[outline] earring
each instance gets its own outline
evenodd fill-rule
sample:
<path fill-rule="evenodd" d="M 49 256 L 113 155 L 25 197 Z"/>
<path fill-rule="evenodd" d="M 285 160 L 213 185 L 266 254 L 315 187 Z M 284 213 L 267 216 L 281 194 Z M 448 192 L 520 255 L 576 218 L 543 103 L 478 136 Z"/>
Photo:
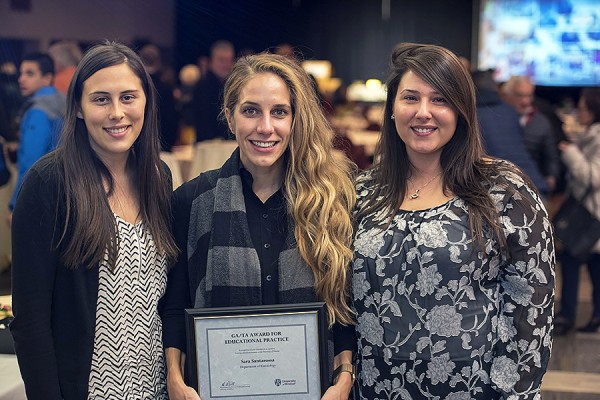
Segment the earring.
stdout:
<path fill-rule="evenodd" d="M 392 121 L 393 120 L 395 120 L 395 117 L 393 113 L 391 116 Z"/>

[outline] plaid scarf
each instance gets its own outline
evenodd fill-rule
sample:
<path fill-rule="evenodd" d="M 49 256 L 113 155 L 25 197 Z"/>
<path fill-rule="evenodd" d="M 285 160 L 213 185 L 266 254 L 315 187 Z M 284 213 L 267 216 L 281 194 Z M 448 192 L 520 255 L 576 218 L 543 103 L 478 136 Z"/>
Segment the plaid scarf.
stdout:
<path fill-rule="evenodd" d="M 262 301 L 260 262 L 250 236 L 240 174 L 240 160 L 239 149 L 238 148 L 220 169 L 205 173 L 209 187 L 195 198 L 192 204 L 188 241 L 188 264 L 193 266 L 195 262 L 206 262 L 206 275 L 200 279 L 195 296 L 194 306 L 198 308 L 256 305 L 260 305 Z M 302 259 L 296 245 L 291 218 L 288 218 L 288 232 L 283 249 L 279 256 L 279 300 L 281 304 L 300 303 L 318 301 L 314 289 L 314 277 L 312 271 Z M 196 250 L 202 245 L 202 240 L 208 240 L 207 260 L 193 260 Z"/>

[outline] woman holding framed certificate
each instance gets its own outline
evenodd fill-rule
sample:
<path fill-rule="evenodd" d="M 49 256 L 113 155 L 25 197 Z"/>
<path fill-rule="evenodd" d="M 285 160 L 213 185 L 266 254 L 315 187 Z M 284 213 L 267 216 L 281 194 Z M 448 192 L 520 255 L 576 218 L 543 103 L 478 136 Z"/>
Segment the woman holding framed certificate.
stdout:
<path fill-rule="evenodd" d="M 352 314 L 347 302 L 349 265 L 352 255 L 350 247 L 352 232 L 350 213 L 354 204 L 355 194 L 351 178 L 352 167 L 349 161 L 334 150 L 332 142 L 334 135 L 320 107 L 315 89 L 308 75 L 293 58 L 269 54 L 260 54 L 239 59 L 224 87 L 223 115 L 239 146 L 220 169 L 204 173 L 178 189 L 174 196 L 174 234 L 182 253 L 170 274 L 163 312 L 164 342 L 168 366 L 168 386 L 171 399 L 198 398 L 198 392 L 185 384 L 181 370 L 186 344 L 184 308 L 234 307 L 258 305 L 325 302 L 329 326 L 333 332 L 335 348 L 334 368 L 338 371 L 335 384 L 326 391 L 322 399 L 347 399 L 353 382 L 352 351 L 356 344 Z"/>

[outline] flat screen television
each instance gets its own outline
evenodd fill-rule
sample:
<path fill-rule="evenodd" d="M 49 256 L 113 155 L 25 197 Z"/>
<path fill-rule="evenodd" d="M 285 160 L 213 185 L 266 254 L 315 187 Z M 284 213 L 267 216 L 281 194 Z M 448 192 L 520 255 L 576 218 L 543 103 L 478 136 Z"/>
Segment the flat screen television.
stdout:
<path fill-rule="evenodd" d="M 513 75 L 529 75 L 537 85 L 562 87 L 569 86 L 600 86 L 600 0 L 481 0 L 479 7 L 479 22 L 477 64 L 479 69 L 494 68 L 496 81 L 503 82 Z"/>

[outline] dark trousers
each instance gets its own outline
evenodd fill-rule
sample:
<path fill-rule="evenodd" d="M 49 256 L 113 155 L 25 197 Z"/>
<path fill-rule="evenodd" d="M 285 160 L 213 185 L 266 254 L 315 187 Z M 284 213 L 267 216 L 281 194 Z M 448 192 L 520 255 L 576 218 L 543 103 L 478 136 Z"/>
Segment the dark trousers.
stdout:
<path fill-rule="evenodd" d="M 574 322 L 576 318 L 576 313 L 578 298 L 578 294 L 580 270 L 580 263 L 574 257 L 564 251 L 558 257 L 561 266 L 562 278 L 561 304 L 560 315 L 561 315 Z M 587 261 L 587 265 L 592 284 L 593 313 L 592 318 L 600 318 L 600 254 L 593 253 Z"/>

